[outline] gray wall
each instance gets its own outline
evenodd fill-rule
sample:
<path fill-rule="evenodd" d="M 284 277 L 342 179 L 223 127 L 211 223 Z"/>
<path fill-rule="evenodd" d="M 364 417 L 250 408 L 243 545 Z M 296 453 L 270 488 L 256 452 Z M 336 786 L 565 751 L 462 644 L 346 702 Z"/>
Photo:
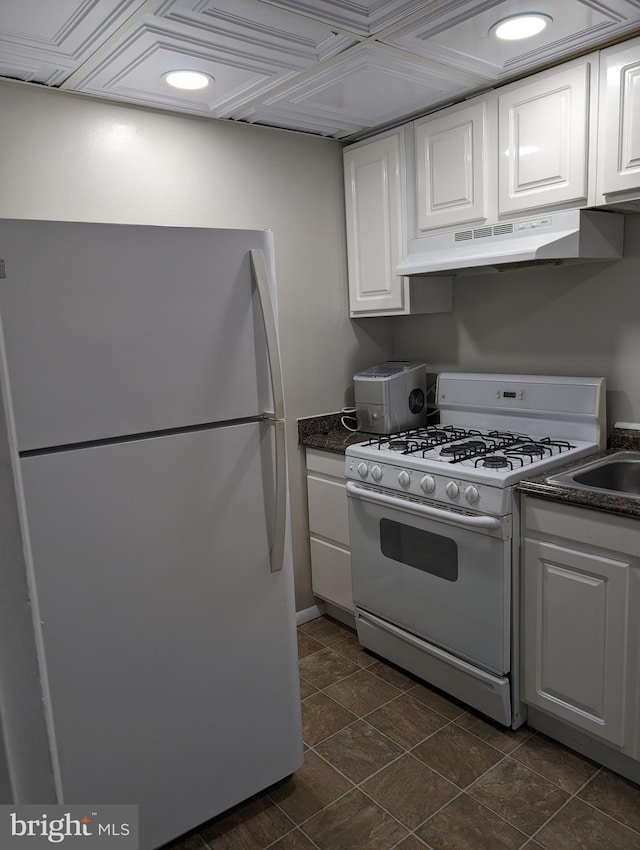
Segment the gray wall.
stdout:
<path fill-rule="evenodd" d="M 395 319 L 395 357 L 424 358 L 431 373 L 449 370 L 588 376 L 606 376 L 609 425 L 617 421 L 640 422 L 640 215 L 627 215 L 625 223 L 625 258 L 615 263 L 526 270 L 457 279 L 454 284 L 454 311 L 450 314 Z"/>
<path fill-rule="evenodd" d="M 187 226 L 271 228 L 275 238 L 281 337 L 289 438 L 293 541 L 298 611 L 313 604 L 310 579 L 303 454 L 296 446 L 296 418 L 341 409 L 355 370 L 390 357 L 393 346 L 393 319 L 349 321 L 347 314 L 346 257 L 341 147 L 337 142 L 284 131 L 189 117 L 120 105 L 9 81 L 0 85 L 0 217 L 73 220 Z"/>

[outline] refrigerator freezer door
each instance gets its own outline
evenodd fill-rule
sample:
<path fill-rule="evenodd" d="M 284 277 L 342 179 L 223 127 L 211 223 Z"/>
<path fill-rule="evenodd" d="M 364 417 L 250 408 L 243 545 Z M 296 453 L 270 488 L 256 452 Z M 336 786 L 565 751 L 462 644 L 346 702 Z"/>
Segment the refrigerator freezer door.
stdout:
<path fill-rule="evenodd" d="M 270 232 L 262 231 L 222 230 L 63 222 L 0 220 L 0 255 L 6 262 L 6 279 L 0 282 L 0 302 L 19 451 L 257 416 L 270 405 L 266 359 L 263 324 L 251 271 L 250 250 L 264 250 L 270 259 Z"/>
<path fill-rule="evenodd" d="M 238 425 L 26 457 L 20 461 L 50 703 L 62 797 L 66 803 L 139 803 L 143 850 L 160 845 L 293 772 L 303 763 L 290 557 L 283 570 L 272 574 L 269 561 L 273 490 L 273 430 L 266 422 Z"/>

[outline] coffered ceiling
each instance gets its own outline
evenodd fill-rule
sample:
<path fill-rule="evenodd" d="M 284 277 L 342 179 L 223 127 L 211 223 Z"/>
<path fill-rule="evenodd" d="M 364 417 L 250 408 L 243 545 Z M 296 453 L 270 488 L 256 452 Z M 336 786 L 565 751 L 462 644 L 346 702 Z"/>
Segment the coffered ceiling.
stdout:
<path fill-rule="evenodd" d="M 339 0 L 0 0 L 0 76 L 110 99 L 198 115 L 270 125 L 344 139 L 358 138 L 376 128 L 425 112 L 587 50 L 640 33 L 640 0 Z M 495 23 L 511 15 L 535 10 L 553 19 L 544 32 L 526 41 L 500 42 L 489 31 Z M 162 75 L 174 69 L 199 69 L 215 80 L 206 90 L 186 92 L 170 88 Z"/>

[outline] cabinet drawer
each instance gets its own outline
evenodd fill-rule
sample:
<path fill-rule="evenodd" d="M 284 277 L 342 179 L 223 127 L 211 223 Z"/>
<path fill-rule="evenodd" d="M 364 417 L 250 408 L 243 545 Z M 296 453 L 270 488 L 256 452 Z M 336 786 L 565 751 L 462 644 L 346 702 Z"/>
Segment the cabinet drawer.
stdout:
<path fill-rule="evenodd" d="M 345 474 L 345 456 L 342 454 L 306 448 L 306 464 L 308 472 L 315 472 L 342 480 Z"/>
<path fill-rule="evenodd" d="M 312 588 L 314 593 L 323 599 L 351 613 L 354 609 L 351 583 L 350 562 L 350 555 L 349 551 L 325 541 L 310 537 Z"/>
<path fill-rule="evenodd" d="M 308 475 L 307 480 L 308 491 L 309 525 L 311 534 L 327 538 L 348 547 L 349 543 L 348 514 L 346 487 L 345 483 L 336 482 Z"/>

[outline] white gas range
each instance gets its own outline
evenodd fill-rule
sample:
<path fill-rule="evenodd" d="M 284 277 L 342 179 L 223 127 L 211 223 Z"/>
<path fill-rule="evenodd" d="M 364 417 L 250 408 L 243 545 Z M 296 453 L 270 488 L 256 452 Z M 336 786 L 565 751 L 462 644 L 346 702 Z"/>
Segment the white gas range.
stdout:
<path fill-rule="evenodd" d="M 519 480 L 600 450 L 605 440 L 605 379 L 458 373 L 443 373 L 438 378 L 436 394 L 440 424 L 373 439 L 346 448 L 346 469 L 351 545 L 352 583 L 360 643 L 514 729 L 526 719 L 518 697 L 519 565 L 518 503 L 513 486 Z"/>

